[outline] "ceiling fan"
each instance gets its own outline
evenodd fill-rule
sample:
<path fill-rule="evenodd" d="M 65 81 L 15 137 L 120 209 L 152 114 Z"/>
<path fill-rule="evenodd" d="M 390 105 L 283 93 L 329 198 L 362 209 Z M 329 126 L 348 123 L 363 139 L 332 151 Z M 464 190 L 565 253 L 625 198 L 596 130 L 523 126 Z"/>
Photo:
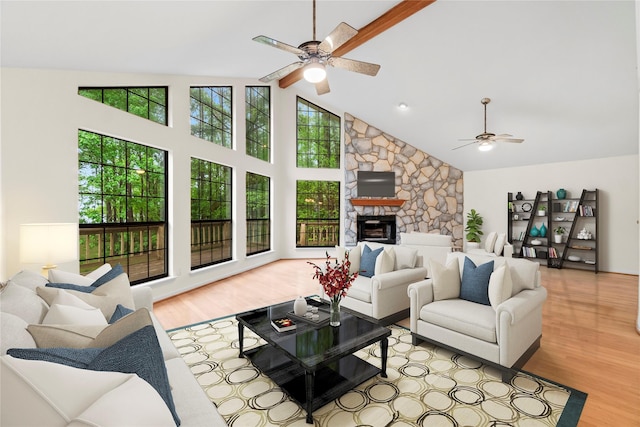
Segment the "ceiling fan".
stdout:
<path fill-rule="evenodd" d="M 477 142 L 479 151 L 488 151 L 492 149 L 494 142 L 521 143 L 525 140 L 524 139 L 516 138 L 509 134 L 498 134 L 498 135 L 486 131 L 486 112 L 487 104 L 491 102 L 490 98 L 482 98 L 481 101 L 484 107 L 484 131 L 472 139 L 461 139 L 458 141 L 472 141 L 472 142 L 451 149 L 454 150 L 473 144 Z"/>
<path fill-rule="evenodd" d="M 330 92 L 326 74 L 326 65 L 344 69 L 368 75 L 375 76 L 380 68 L 380 65 L 350 59 L 331 55 L 334 51 L 357 34 L 357 30 L 344 22 L 340 23 L 322 42 L 316 40 L 316 0 L 313 0 L 313 40 L 305 42 L 296 47 L 262 35 L 253 38 L 254 41 L 278 48 L 297 55 L 300 60 L 284 67 L 261 78 L 260 81 L 267 82 L 281 78 L 300 68 L 304 67 L 304 78 L 315 85 L 318 96 Z"/>

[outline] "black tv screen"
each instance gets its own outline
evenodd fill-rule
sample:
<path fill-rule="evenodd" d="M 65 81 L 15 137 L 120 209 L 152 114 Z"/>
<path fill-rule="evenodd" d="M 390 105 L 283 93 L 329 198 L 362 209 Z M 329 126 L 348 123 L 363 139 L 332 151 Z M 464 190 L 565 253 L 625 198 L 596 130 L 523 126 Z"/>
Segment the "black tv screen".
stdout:
<path fill-rule="evenodd" d="M 358 197 L 393 197 L 396 195 L 395 190 L 395 172 L 369 171 L 359 171 L 357 177 L 357 191 Z"/>

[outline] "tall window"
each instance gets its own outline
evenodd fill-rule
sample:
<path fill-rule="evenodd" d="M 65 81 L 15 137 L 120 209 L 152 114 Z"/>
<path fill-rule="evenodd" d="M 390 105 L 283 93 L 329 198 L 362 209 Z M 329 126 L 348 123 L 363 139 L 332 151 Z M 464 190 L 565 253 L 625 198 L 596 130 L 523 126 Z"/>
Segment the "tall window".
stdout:
<path fill-rule="evenodd" d="M 78 94 L 105 104 L 150 120 L 160 124 L 167 125 L 168 110 L 167 105 L 168 91 L 168 87 L 79 87 Z"/>
<path fill-rule="evenodd" d="M 166 220 L 167 200 L 167 151 L 79 129 L 78 136 L 79 170 L 80 266 L 81 273 L 89 272 L 104 263 L 121 264 L 133 284 L 167 276 L 167 224 Z"/>
<path fill-rule="evenodd" d="M 191 134 L 197 137 L 217 144 L 227 148 L 232 148 L 232 87 L 228 86 L 223 86 L 219 87 L 190 87 L 190 94 L 191 114 L 190 112 Z"/>
<path fill-rule="evenodd" d="M 297 166 L 303 168 L 340 168 L 340 138 L 341 132 L 340 117 L 321 108 L 303 99 L 298 97 L 297 102 Z"/>
<path fill-rule="evenodd" d="M 232 171 L 230 167 L 225 166 L 192 157 L 191 164 L 191 269 L 194 269 L 232 259 L 232 223 L 231 219 Z"/>
<path fill-rule="evenodd" d="M 248 155 L 252 156 L 265 161 L 270 161 L 270 86 L 248 86 L 245 88 L 246 110 L 246 151 Z"/>
<path fill-rule="evenodd" d="M 246 177 L 246 206 L 247 228 L 247 255 L 254 254 L 270 250 L 270 180 L 268 177 L 247 172 Z"/>
<path fill-rule="evenodd" d="M 340 230 L 340 183 L 336 181 L 307 181 L 301 180 L 296 182 L 297 199 L 296 246 L 301 247 L 330 247 L 339 244 Z"/>

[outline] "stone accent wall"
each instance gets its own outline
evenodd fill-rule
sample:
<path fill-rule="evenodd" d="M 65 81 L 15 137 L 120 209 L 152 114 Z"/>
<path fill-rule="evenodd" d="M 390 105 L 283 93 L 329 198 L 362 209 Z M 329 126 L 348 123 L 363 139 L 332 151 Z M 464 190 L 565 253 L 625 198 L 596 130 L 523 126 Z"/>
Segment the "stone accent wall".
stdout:
<path fill-rule="evenodd" d="M 355 245 L 357 241 L 357 215 L 397 215 L 397 233 L 416 231 L 431 233 L 453 235 L 454 246 L 463 246 L 463 172 L 416 148 L 387 134 L 357 118 L 347 113 L 345 117 L 345 214 L 346 245 Z M 357 170 L 370 171 L 394 171 L 396 175 L 396 198 L 408 200 L 400 207 L 378 206 L 353 206 L 349 200 L 357 197 Z"/>

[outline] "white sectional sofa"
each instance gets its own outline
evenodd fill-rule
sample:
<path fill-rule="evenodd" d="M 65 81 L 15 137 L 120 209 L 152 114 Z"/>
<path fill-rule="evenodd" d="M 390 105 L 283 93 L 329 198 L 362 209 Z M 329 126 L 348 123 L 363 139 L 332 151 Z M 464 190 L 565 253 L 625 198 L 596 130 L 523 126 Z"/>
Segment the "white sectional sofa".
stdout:
<path fill-rule="evenodd" d="M 502 256 L 508 258 L 513 258 L 513 247 L 511 243 L 507 241 L 506 234 L 504 233 L 499 233 L 492 231 L 487 234 L 483 242 L 480 244 L 478 248 L 467 248 L 466 253 L 473 255 L 478 255 L 496 257 Z"/>
<path fill-rule="evenodd" d="M 513 369 L 519 369 L 539 346 L 542 333 L 542 308 L 547 296 L 546 289 L 541 286 L 539 264 L 523 259 L 472 255 L 455 251 L 447 256 L 446 265 L 432 263 L 433 277 L 410 285 L 408 289 L 410 300 L 410 328 L 414 343 L 424 340 L 480 360 L 501 370 L 505 381 L 510 379 Z M 468 264 L 467 257 L 475 266 Z"/>
<path fill-rule="evenodd" d="M 95 310 L 59 303 L 72 300 L 67 295 L 78 296 L 72 291 L 58 292 L 47 288 L 46 298 L 54 298 L 49 305 L 40 296 L 48 280 L 35 272 L 22 271 L 9 280 L 0 293 L 0 318 L 1 332 L 0 381 L 1 385 L 0 426 L 49 426 L 173 426 L 178 425 L 166 401 L 172 401 L 180 426 L 227 426 L 204 392 L 152 312 L 152 293 L 148 287 L 130 287 L 127 295 L 128 277 L 118 276 L 117 292 L 110 294 L 111 282 L 100 287 L 110 287 L 100 295 L 94 293 L 83 301 L 96 301 L 100 307 L 98 314 L 110 311 L 113 304 L 128 300 L 134 312 L 107 326 L 98 323 Z M 108 351 L 118 352 L 118 345 L 127 340 L 137 340 L 121 355 L 111 354 L 118 363 L 131 364 L 122 368 L 109 369 L 111 361 L 94 370 L 75 367 L 49 361 L 31 359 L 35 347 L 76 347 L 81 348 L 99 346 L 100 358 Z M 153 353 L 156 361 L 152 364 L 155 380 L 143 380 L 142 370 L 150 366 L 139 366 L 148 355 L 143 353 Z M 154 385 L 162 376 L 168 384 L 162 393 Z M 116 344 L 103 348 L 97 342 L 110 344 L 117 340 Z M 81 317 L 85 323 L 78 323 L 77 315 Z M 8 355 L 7 351 L 16 353 L 19 357 Z M 121 361 L 132 355 L 133 361 Z M 143 332 L 145 340 L 136 338 Z M 136 351 L 142 352 L 140 356 L 135 355 Z"/>

